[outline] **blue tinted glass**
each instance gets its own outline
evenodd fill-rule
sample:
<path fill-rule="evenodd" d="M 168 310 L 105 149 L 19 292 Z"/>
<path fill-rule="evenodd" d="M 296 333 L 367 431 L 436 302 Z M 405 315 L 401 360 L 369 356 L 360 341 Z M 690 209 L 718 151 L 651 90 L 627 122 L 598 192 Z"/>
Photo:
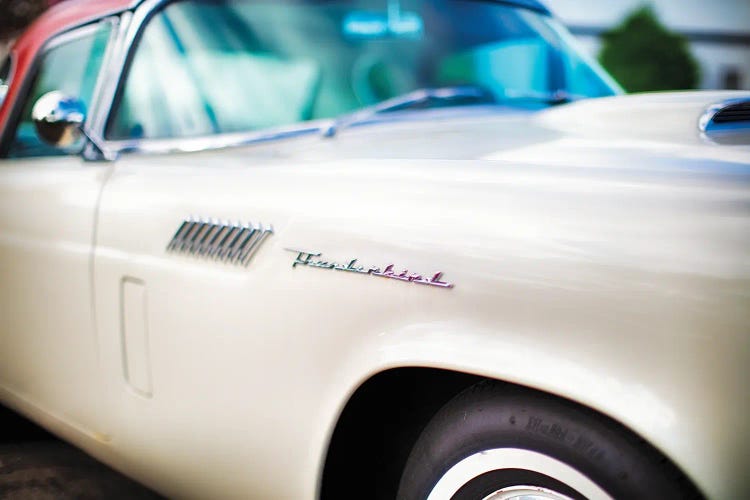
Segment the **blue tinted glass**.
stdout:
<path fill-rule="evenodd" d="M 562 94 L 588 97 L 616 94 L 617 88 L 595 64 L 581 57 L 549 16 L 536 11 L 490 2 L 443 0 L 368 0 L 313 2 L 298 1 L 193 1 L 172 2 L 149 21 L 134 55 L 121 98 L 109 126 L 106 137 L 116 139 L 184 137 L 263 129 L 302 121 L 333 117 L 422 88 L 461 85 L 479 86 L 489 91 L 498 103 L 532 107 L 549 104 L 548 96 Z"/>

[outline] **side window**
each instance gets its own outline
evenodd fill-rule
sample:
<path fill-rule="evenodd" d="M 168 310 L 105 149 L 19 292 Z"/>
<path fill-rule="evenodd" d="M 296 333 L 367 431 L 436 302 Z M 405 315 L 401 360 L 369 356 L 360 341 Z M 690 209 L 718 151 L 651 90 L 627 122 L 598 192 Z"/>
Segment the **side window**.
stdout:
<path fill-rule="evenodd" d="M 104 22 L 96 27 L 81 29 L 79 37 L 74 34 L 61 35 L 67 39 L 54 45 L 43 54 L 41 62 L 31 88 L 23 105 L 23 111 L 8 153 L 9 157 L 23 157 L 48 156 L 74 154 L 80 151 L 82 144 L 76 144 L 68 148 L 58 148 L 45 144 L 37 135 L 31 117 L 32 107 L 41 96 L 51 91 L 57 90 L 81 100 L 85 105 L 89 109 L 112 26 L 110 22 Z"/>

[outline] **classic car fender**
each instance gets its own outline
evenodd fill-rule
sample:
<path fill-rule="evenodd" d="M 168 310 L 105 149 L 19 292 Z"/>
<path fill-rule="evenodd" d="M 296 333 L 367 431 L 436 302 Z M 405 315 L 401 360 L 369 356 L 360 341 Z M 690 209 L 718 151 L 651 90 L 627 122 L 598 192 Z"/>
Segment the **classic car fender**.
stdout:
<path fill-rule="evenodd" d="M 659 383 L 655 373 L 661 370 L 644 368 L 659 361 L 657 356 L 642 365 L 614 360 L 592 351 L 579 358 L 565 346 L 565 342 L 575 342 L 571 337 L 550 331 L 546 342 L 540 343 L 527 340 L 518 332 L 484 328 L 468 322 L 426 322 L 377 333 L 341 358 L 346 361 L 335 369 L 340 384 L 333 385 L 324 400 L 328 409 L 328 434 L 318 436 L 319 443 L 326 444 L 348 399 L 341 399 L 342 394 L 351 395 L 371 377 L 390 369 L 406 367 L 425 367 L 477 375 L 533 388 L 569 399 L 618 420 L 673 460 L 712 498 L 731 498 L 747 490 L 748 485 L 736 482 L 746 458 L 744 445 L 747 441 L 748 429 L 742 418 L 743 410 L 736 414 L 716 412 L 721 396 L 712 405 L 698 389 L 703 383 L 696 375 L 702 368 L 688 366 L 671 388 Z M 700 358 L 704 346 L 697 344 L 681 350 L 683 354 Z M 621 336 L 623 352 L 627 352 L 628 334 L 602 330 L 601 336 Z M 579 335 L 579 341 L 596 342 L 590 335 Z M 324 460 L 326 449 L 324 445 L 322 455 L 315 460 Z M 713 387 L 721 393 L 721 387 Z"/>

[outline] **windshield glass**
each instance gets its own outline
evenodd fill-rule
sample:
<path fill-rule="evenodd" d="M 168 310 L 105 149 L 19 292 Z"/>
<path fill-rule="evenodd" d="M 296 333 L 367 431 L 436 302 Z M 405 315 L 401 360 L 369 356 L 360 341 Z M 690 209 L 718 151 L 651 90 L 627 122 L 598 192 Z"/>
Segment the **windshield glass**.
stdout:
<path fill-rule="evenodd" d="M 111 139 L 186 137 L 260 129 L 323 118 L 332 118 L 421 89 L 466 86 L 481 88 L 496 103 L 538 108 L 576 98 L 605 96 L 620 92 L 616 84 L 593 62 L 585 58 L 573 47 L 564 29 L 554 19 L 540 12 L 503 3 L 457 0 L 369 0 L 309 2 L 297 0 L 249 1 L 193 1 L 172 2 L 151 18 L 142 33 L 106 134 Z M 470 99 L 441 105 L 477 104 Z"/>

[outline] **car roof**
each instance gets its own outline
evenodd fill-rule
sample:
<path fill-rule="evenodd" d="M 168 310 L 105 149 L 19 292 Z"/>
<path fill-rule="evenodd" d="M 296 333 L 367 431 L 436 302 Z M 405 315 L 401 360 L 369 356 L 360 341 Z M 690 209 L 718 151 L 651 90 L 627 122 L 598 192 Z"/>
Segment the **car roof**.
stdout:
<path fill-rule="evenodd" d="M 133 7 L 141 2 L 132 0 L 69 0 L 59 3 L 43 12 L 22 34 L 15 43 L 12 49 L 16 52 L 24 52 L 30 48 L 38 48 L 52 36 L 90 21 L 112 14 L 118 13 Z"/>

